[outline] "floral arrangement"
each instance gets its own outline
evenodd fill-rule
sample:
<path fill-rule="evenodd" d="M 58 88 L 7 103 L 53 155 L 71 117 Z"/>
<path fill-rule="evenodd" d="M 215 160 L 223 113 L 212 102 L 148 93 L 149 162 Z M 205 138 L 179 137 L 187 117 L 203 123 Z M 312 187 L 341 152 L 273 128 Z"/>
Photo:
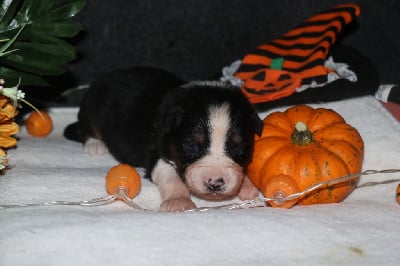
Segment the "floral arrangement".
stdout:
<path fill-rule="evenodd" d="M 22 102 L 39 111 L 24 99 L 25 95 L 18 87 L 23 86 L 48 86 L 47 77 L 61 74 L 65 71 L 64 65 L 76 58 L 75 48 L 64 39 L 74 37 L 81 29 L 81 25 L 72 19 L 84 8 L 85 0 L 6 0 L 0 6 L 0 124 L 0 172 L 7 166 L 8 160 L 5 149 L 16 146 L 17 140 L 12 136 L 18 133 L 19 127 L 15 120 L 18 110 L 18 102 Z"/>
<path fill-rule="evenodd" d="M 6 154 L 5 149 L 13 147 L 17 144 L 17 140 L 12 136 L 19 132 L 19 128 L 18 124 L 14 122 L 15 117 L 18 113 L 17 106 L 17 101 L 24 98 L 24 93 L 18 89 L 18 85 L 14 87 L 8 88 L 4 88 L 4 80 L 0 78 L 0 170 L 2 170 L 7 166 L 8 160 Z"/>

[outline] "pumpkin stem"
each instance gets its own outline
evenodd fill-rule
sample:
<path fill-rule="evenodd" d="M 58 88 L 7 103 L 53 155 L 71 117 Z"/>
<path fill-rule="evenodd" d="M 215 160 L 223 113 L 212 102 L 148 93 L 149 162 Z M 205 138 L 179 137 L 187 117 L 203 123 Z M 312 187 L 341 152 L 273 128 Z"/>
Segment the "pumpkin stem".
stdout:
<path fill-rule="evenodd" d="M 310 144 L 313 140 L 313 136 L 312 134 L 308 129 L 306 124 L 300 121 L 295 124 L 295 129 L 291 136 L 292 142 L 297 145 L 302 146 L 304 146 Z"/>

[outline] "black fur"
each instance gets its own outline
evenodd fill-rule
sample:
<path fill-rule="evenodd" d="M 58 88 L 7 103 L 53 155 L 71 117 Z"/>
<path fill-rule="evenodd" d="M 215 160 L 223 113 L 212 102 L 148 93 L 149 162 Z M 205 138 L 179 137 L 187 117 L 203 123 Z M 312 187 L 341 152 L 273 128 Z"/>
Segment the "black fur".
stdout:
<path fill-rule="evenodd" d="M 209 106 L 229 103 L 232 121 L 226 146 L 226 153 L 236 162 L 245 167 L 250 162 L 253 148 L 255 134 L 261 134 L 262 124 L 253 107 L 238 89 L 227 84 L 215 86 L 211 83 L 193 83 L 181 86 L 185 82 L 166 71 L 151 68 L 132 68 L 111 73 L 94 82 L 83 98 L 78 117 L 78 122 L 70 125 L 65 129 L 64 135 L 69 139 L 84 142 L 90 137 L 100 138 L 106 145 L 111 153 L 118 161 L 138 167 L 145 167 L 147 177 L 159 158 L 175 163 L 178 173 L 182 174 L 186 167 L 206 154 L 210 143 L 207 113 Z"/>
<path fill-rule="evenodd" d="M 177 171 L 181 176 L 187 166 L 201 158 L 207 153 L 210 142 L 208 118 L 208 108 L 211 106 L 219 106 L 225 103 L 229 103 L 230 107 L 230 115 L 232 119 L 232 124 L 228 132 L 228 140 L 226 144 L 226 152 L 234 161 L 240 165 L 245 166 L 250 162 L 252 154 L 255 134 L 261 135 L 262 123 L 251 105 L 243 95 L 239 89 L 227 84 L 222 87 L 194 83 L 176 88 L 168 93 L 162 102 L 160 109 L 160 116 L 157 121 L 155 138 L 159 139 L 156 149 L 161 151 L 160 157 L 174 162 L 177 167 Z"/>

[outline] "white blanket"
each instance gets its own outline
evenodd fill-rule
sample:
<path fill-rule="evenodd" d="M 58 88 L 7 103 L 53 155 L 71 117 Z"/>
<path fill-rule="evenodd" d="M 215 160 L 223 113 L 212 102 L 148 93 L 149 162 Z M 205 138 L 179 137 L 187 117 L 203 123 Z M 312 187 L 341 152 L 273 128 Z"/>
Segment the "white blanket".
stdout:
<path fill-rule="evenodd" d="M 0 266 L 47 265 L 97 265 L 290 265 L 400 265 L 400 207 L 395 200 L 396 183 L 357 188 L 346 200 L 338 204 L 303 206 L 296 206 L 291 209 L 279 209 L 267 207 L 233 210 L 212 210 L 194 213 L 169 213 L 137 211 L 120 202 L 98 207 L 68 206 L 51 206 L 8 209 L 0 209 Z M 110 167 L 117 163 L 111 156 L 91 157 L 82 153 L 81 145 L 62 138 L 62 129 L 76 118 L 77 108 L 56 108 L 50 111 L 56 126 L 51 135 L 42 139 L 31 138 L 21 127 L 18 148 L 9 151 L 12 168 L 0 176 L 0 205 L 46 202 L 60 200 L 78 201 L 105 196 L 104 178 Z M 400 125 L 372 96 L 314 106 L 332 108 L 338 112 L 352 125 L 358 129 L 365 142 L 365 159 L 363 169 L 377 169 L 400 168 Z M 144 207 L 156 209 L 161 203 L 156 187 L 147 180 L 143 180 L 143 187 L 135 202 Z M 360 185 L 370 181 L 380 181 L 399 178 L 400 174 L 381 174 L 361 177 Z M 211 206 L 209 202 L 196 200 L 198 206 Z"/>

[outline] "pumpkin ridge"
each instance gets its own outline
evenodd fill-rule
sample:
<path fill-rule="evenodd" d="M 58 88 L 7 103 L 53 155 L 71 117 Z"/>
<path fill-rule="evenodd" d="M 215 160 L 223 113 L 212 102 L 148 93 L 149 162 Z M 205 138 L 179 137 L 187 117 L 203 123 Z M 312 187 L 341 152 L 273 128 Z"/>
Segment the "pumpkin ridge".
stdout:
<path fill-rule="evenodd" d="M 349 173 L 355 173 L 360 171 L 361 167 L 358 166 L 361 165 L 362 160 L 363 156 L 363 152 L 361 151 L 355 146 L 351 143 L 347 141 L 343 140 L 330 140 L 319 143 L 320 147 L 330 151 L 331 152 L 335 154 L 344 161 L 347 166 L 351 166 L 352 169 L 349 169 Z M 356 165 L 349 164 L 355 160 L 358 161 L 360 160 L 361 162 L 356 162 Z M 341 146 L 342 151 L 339 155 L 338 153 L 340 152 L 338 149 L 339 146 Z M 339 143 L 343 144 L 338 146 L 338 142 Z M 344 152 L 342 148 L 342 147 L 346 150 Z M 327 146 L 329 142 L 329 147 Z M 348 154 L 351 153 L 351 156 Z"/>
<path fill-rule="evenodd" d="M 344 121 L 335 121 L 337 122 L 327 123 L 325 126 L 318 129 L 314 130 L 315 132 L 323 130 L 327 129 L 325 128 L 335 127 L 341 124 L 348 126 L 351 126 Z"/>
<path fill-rule="evenodd" d="M 264 124 L 263 132 L 262 135 L 257 139 L 262 139 L 270 137 L 282 137 L 289 138 L 289 134 L 287 129 L 279 127 L 278 127 L 275 125 L 267 122 L 265 123 Z"/>
<path fill-rule="evenodd" d="M 311 132 L 317 131 L 334 124 L 341 123 L 346 123 L 346 122 L 343 117 L 342 117 L 337 113 L 330 109 L 318 108 L 313 110 L 312 114 L 307 124 Z"/>
<path fill-rule="evenodd" d="M 276 112 L 268 115 L 264 120 L 264 126 L 266 125 L 270 125 L 270 126 L 279 128 L 283 130 L 284 131 L 290 130 L 291 126 L 291 121 L 281 112 Z"/>
<path fill-rule="evenodd" d="M 283 137 L 266 137 L 259 141 L 258 140 L 259 145 L 255 145 L 253 155 L 252 161 L 247 170 L 247 173 L 253 183 L 258 186 L 262 179 L 261 174 L 264 168 L 260 166 L 277 154 L 281 153 L 281 150 L 288 146 L 289 144 L 287 139 Z"/>
<path fill-rule="evenodd" d="M 338 156 L 334 153 L 323 147 L 319 147 L 318 152 L 314 151 L 318 162 L 321 162 L 324 152 L 327 160 L 321 164 L 317 163 L 317 168 L 319 172 L 319 177 L 324 177 L 313 184 L 336 178 L 349 174 L 349 169 L 345 162 Z M 322 187 L 318 190 L 302 199 L 298 204 L 303 205 L 315 204 L 321 202 L 322 199 L 326 203 L 338 202 L 344 199 L 354 188 L 354 186 L 350 187 L 342 184 L 340 184 L 330 187 Z M 336 161 L 336 163 L 332 166 L 332 161 Z M 338 170 L 340 168 L 338 164 L 344 169 Z M 332 171 L 336 172 L 338 173 L 332 173 Z"/>
<path fill-rule="evenodd" d="M 290 159 L 289 158 L 293 159 L 295 164 L 295 155 L 290 151 L 294 148 L 293 147 L 292 145 L 285 145 L 280 148 L 280 149 L 270 156 L 265 160 L 261 171 L 260 170 L 260 174 L 262 174 L 262 178 L 269 176 L 280 174 L 284 174 L 286 175 L 293 176 L 293 170 L 295 169 L 287 168 L 287 166 L 288 166 L 294 165 L 292 163 L 288 163 L 287 160 L 284 164 L 282 161 L 279 157 L 281 157 L 283 153 L 284 154 L 290 154 L 290 156 L 286 156 L 286 160 Z M 268 173 L 266 173 L 265 169 L 268 169 Z"/>
<path fill-rule="evenodd" d="M 329 155 L 334 157 L 339 160 L 338 161 L 342 162 L 343 166 L 346 168 L 347 172 L 346 174 L 345 172 L 345 175 L 350 173 L 350 170 L 348 166 L 341 157 L 337 154 L 331 151 L 325 147 L 320 145 L 318 145 L 319 149 L 324 151 Z M 335 176 L 337 177 L 332 177 L 334 178 L 338 178 L 342 176 Z"/>
<path fill-rule="evenodd" d="M 343 125 L 333 124 L 322 129 L 314 132 L 312 132 L 316 142 L 331 141 L 344 141 L 355 147 L 355 149 L 360 151 L 363 155 L 364 144 L 360 135 L 358 131 L 353 127 L 347 123 L 343 123 Z M 345 131 L 346 134 L 341 133 L 340 135 L 341 139 L 338 139 L 339 132 L 336 131 Z"/>
<path fill-rule="evenodd" d="M 284 143 L 287 142 L 287 139 L 282 137 L 268 137 L 261 140 L 265 141 L 269 141 L 267 142 L 272 143 L 272 141 L 274 141 L 273 145 L 281 145 L 275 151 L 270 153 L 268 157 L 270 158 L 266 160 L 268 160 L 273 156 L 278 153 L 283 149 L 291 145 L 291 143 Z M 282 141 L 282 143 L 278 144 L 274 143 L 277 141 L 279 142 Z"/>
<path fill-rule="evenodd" d="M 298 177 L 298 185 L 300 189 L 304 190 L 308 187 L 310 183 L 318 183 L 319 181 L 318 179 L 321 174 L 318 164 L 318 159 L 317 155 L 314 150 L 314 147 L 310 146 L 307 147 L 303 146 L 298 146 L 297 148 L 301 154 L 297 162 L 295 171 Z M 318 171 L 312 170 L 309 169 L 318 169 Z M 306 156 L 308 152 L 309 156 Z M 304 169 L 304 175 L 302 172 Z"/>
<path fill-rule="evenodd" d="M 308 125 L 309 131 L 314 134 L 319 133 L 319 132 L 327 130 L 332 127 L 334 128 L 341 124 L 345 124 L 348 125 L 346 123 L 340 122 L 332 122 L 334 123 L 330 123 L 323 126 L 324 127 L 315 128 L 311 122 L 311 125 Z"/>
<path fill-rule="evenodd" d="M 268 157 L 265 161 L 264 159 L 264 165 L 263 169 L 272 159 L 274 159 L 275 156 L 279 156 L 282 151 L 286 149 L 291 149 L 290 144 L 285 144 L 287 145 L 283 145 L 274 152 L 270 154 L 269 159 Z M 261 174 L 264 171 L 260 171 Z"/>
<path fill-rule="evenodd" d="M 293 130 L 295 124 L 300 121 L 307 125 L 309 124 L 310 118 L 311 120 L 313 114 L 313 110 L 311 107 L 304 105 L 300 105 L 287 109 L 284 113 L 284 114 L 290 123 L 291 127 L 291 130 Z"/>

